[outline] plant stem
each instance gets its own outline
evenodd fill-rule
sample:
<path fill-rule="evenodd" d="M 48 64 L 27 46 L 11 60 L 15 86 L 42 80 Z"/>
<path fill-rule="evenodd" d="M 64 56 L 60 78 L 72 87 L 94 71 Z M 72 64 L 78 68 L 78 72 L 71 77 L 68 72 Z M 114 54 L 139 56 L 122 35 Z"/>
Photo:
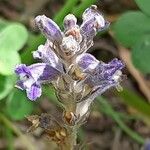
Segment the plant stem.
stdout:
<path fill-rule="evenodd" d="M 75 126 L 67 126 L 67 135 L 63 144 L 62 142 L 60 145 L 61 150 L 74 150 L 75 145 L 76 145 L 77 131 L 77 127 Z"/>

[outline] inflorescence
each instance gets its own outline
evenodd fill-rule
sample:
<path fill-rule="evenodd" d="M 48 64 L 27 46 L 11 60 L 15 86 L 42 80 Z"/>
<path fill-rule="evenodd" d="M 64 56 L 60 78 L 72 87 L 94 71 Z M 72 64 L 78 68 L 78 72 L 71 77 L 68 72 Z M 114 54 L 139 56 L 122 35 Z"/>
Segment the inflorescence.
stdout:
<path fill-rule="evenodd" d="M 20 78 L 16 85 L 16 87 L 22 90 L 25 90 L 29 99 L 33 101 L 37 100 L 41 96 L 42 92 L 42 84 L 52 84 L 55 89 L 58 99 L 63 105 L 66 113 L 69 117 L 66 116 L 66 120 L 71 124 L 82 123 L 88 115 L 90 106 L 93 101 L 96 97 L 112 87 L 116 87 L 120 86 L 120 82 L 122 79 L 122 74 L 121 70 L 125 67 L 122 61 L 116 58 L 111 61 L 107 63 L 98 60 L 93 56 L 86 51 L 93 45 L 93 39 L 96 34 L 108 28 L 109 24 L 104 18 L 95 5 L 93 5 L 85 10 L 82 16 L 83 21 L 81 25 L 77 25 L 77 21 L 76 17 L 72 14 L 67 15 L 64 19 L 64 32 L 62 32 L 56 23 L 52 20 L 43 15 L 35 17 L 35 23 L 47 40 L 45 44 L 39 46 L 37 50 L 33 52 L 33 58 L 41 60 L 41 63 L 36 63 L 29 66 L 22 64 L 16 66 L 15 72 Z"/>

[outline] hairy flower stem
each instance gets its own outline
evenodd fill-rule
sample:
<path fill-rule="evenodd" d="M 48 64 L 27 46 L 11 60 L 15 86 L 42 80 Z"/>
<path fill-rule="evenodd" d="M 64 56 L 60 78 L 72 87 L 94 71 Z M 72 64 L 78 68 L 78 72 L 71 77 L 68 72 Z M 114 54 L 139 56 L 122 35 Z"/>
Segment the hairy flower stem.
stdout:
<path fill-rule="evenodd" d="M 67 126 L 67 135 L 64 141 L 65 142 L 60 144 L 60 149 L 63 150 L 74 150 L 74 148 L 76 144 L 77 134 L 77 127 L 75 126 Z"/>

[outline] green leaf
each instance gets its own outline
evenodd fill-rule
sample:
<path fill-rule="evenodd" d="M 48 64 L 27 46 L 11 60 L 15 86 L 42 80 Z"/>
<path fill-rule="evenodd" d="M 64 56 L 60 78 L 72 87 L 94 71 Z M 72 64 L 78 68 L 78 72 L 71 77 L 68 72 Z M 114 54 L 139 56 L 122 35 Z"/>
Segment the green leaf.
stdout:
<path fill-rule="evenodd" d="M 150 73 L 150 34 L 145 36 L 143 36 L 145 37 L 140 40 L 133 46 L 132 51 L 132 61 L 136 68 L 137 68 L 144 73 Z"/>
<path fill-rule="evenodd" d="M 141 10 L 145 13 L 150 16 L 150 0 L 135 0 L 135 1 Z"/>
<path fill-rule="evenodd" d="M 0 75 L 0 100 L 5 98 L 10 92 L 14 87 L 15 77 L 13 76 L 8 76 L 8 77 Z"/>
<path fill-rule="evenodd" d="M 26 93 L 24 93 L 21 91 L 17 89 L 13 89 L 15 90 L 9 95 L 6 107 L 6 111 L 10 117 L 14 120 L 19 120 L 23 119 L 26 115 L 32 114 L 31 113 L 33 109 L 33 102 L 28 100 L 25 94 Z"/>
<path fill-rule="evenodd" d="M 20 58 L 17 52 L 19 50 L 23 47 L 27 40 L 28 34 L 26 29 L 22 24 L 16 23 L 11 23 L 13 24 L 9 25 L 3 29 L 0 33 L 0 73 L 4 75 L 10 75 L 14 73 L 14 71 L 13 71 L 16 64 L 20 63 Z"/>
<path fill-rule="evenodd" d="M 122 15 L 113 26 L 112 28 L 114 32 L 114 35 L 118 41 L 122 43 L 125 47 L 130 47 L 134 45 L 140 38 L 146 34 L 150 33 L 150 17 L 146 16 L 146 15 L 139 11 L 129 11 L 131 12 L 127 12 Z"/>
<path fill-rule="evenodd" d="M 0 50 L 0 73 L 4 75 L 12 75 L 14 73 L 14 69 L 16 65 L 20 63 L 20 58 L 18 53 L 16 52 L 10 51 L 8 55 L 8 52 L 6 55 L 6 52 Z"/>
<path fill-rule="evenodd" d="M 2 31 L 2 29 L 3 29 L 9 25 L 10 23 L 5 20 L 0 18 L 0 31 Z"/>
<path fill-rule="evenodd" d="M 28 36 L 27 30 L 26 29 L 22 24 L 18 23 L 13 23 L 9 25 L 0 32 L 0 47 L 1 51 L 3 51 L 7 50 L 7 55 L 8 53 L 8 52 L 13 51 L 17 51 L 21 49 L 23 47 L 27 40 Z"/>

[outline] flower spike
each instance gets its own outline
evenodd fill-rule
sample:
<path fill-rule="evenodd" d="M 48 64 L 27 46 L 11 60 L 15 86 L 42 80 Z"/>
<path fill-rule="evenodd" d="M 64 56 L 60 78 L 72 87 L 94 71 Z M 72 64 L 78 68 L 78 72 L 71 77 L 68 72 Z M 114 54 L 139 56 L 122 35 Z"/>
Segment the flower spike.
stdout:
<path fill-rule="evenodd" d="M 29 99 L 34 101 L 41 96 L 42 92 L 42 85 L 46 83 L 49 84 L 49 83 L 53 85 L 56 91 L 58 99 L 63 105 L 65 110 L 64 114 L 64 118 L 67 124 L 71 125 L 80 124 L 84 122 L 87 117 L 89 113 L 89 109 L 92 103 L 96 97 L 102 94 L 109 89 L 113 87 L 120 89 L 120 83 L 122 80 L 122 70 L 125 66 L 123 62 L 115 57 L 112 61 L 106 63 L 98 60 L 92 55 L 86 52 L 93 44 L 93 39 L 96 34 L 108 28 L 109 23 L 99 11 L 98 12 L 97 6 L 93 5 L 91 7 L 87 8 L 84 12 L 82 16 L 82 24 L 79 26 L 77 23 L 77 18 L 73 14 L 69 14 L 65 17 L 63 22 L 64 26 L 64 32 L 62 32 L 57 24 L 52 20 L 44 15 L 40 15 L 35 18 L 35 23 L 47 40 L 45 44 L 39 46 L 37 50 L 33 52 L 33 58 L 38 59 L 43 63 L 37 63 L 27 66 L 24 64 L 19 65 L 15 68 L 15 72 L 21 79 L 16 83 L 16 87 L 22 90 L 25 90 Z"/>

